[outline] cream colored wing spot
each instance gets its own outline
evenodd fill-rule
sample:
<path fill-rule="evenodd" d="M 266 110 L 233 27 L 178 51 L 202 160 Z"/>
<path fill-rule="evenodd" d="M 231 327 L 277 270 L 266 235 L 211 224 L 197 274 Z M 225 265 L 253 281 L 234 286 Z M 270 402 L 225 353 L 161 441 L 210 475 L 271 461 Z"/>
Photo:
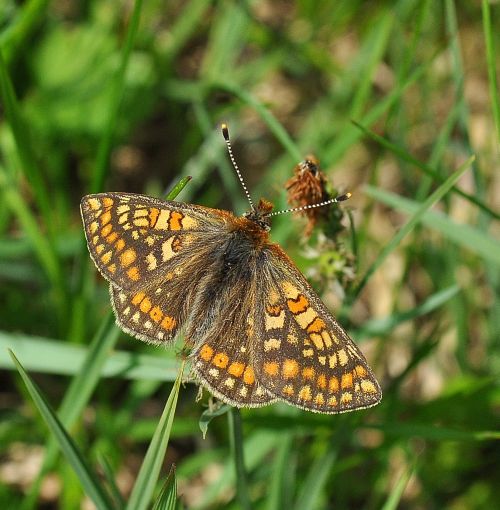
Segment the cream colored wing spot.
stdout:
<path fill-rule="evenodd" d="M 281 310 L 277 316 L 275 316 L 266 312 L 265 315 L 265 327 L 267 331 L 274 329 L 281 329 L 284 327 L 285 319 L 285 311 Z"/>
<path fill-rule="evenodd" d="M 173 248 L 173 244 L 175 237 L 171 237 L 162 243 L 162 258 L 163 262 L 165 262 L 172 259 L 177 254 L 174 250 Z"/>
<path fill-rule="evenodd" d="M 150 271 L 152 271 L 156 269 L 157 267 L 157 260 L 153 253 L 149 253 L 146 257 L 147 269 Z"/>
<path fill-rule="evenodd" d="M 161 210 L 159 214 L 155 225 L 154 228 L 160 230 L 168 230 L 168 221 L 170 217 L 170 211 L 164 209 L 162 210 Z"/>
<path fill-rule="evenodd" d="M 337 352 L 337 354 L 340 366 L 345 366 L 348 362 L 348 357 L 346 351 L 343 349 L 339 349 Z"/>
<path fill-rule="evenodd" d="M 274 350 L 279 350 L 281 346 L 281 339 L 272 338 L 264 341 L 264 351 L 267 352 Z"/>
<path fill-rule="evenodd" d="M 116 210 L 117 214 L 121 215 L 130 211 L 130 206 L 127 204 L 122 204 L 118 206 Z"/>

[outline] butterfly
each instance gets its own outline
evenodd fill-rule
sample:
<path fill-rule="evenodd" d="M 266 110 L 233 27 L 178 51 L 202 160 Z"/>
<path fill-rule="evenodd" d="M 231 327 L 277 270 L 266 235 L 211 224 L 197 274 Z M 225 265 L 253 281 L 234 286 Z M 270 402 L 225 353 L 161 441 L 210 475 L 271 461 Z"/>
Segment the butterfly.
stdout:
<path fill-rule="evenodd" d="M 331 414 L 370 407 L 382 400 L 380 386 L 361 352 L 338 323 L 282 248 L 270 240 L 269 234 L 273 205 L 263 199 L 254 207 L 232 153 L 227 126 L 223 124 L 223 133 L 231 160 L 250 202 L 251 210 L 239 218 L 227 211 L 179 202 L 162 200 L 143 195 L 115 192 L 92 194 L 82 198 L 81 211 L 89 252 L 98 270 L 109 282 L 111 301 L 118 325 L 126 332 L 146 342 L 163 345 L 172 344 L 181 330 L 191 351 L 189 355 L 194 376 L 216 397 L 236 407 L 257 407 L 281 401 L 309 411 Z"/>

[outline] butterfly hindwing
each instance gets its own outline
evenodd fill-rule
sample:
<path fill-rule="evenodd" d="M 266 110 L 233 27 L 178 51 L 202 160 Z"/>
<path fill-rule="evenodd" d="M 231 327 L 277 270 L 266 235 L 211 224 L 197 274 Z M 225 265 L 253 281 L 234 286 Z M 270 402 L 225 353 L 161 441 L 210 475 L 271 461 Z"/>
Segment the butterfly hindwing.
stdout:
<path fill-rule="evenodd" d="M 225 339 L 220 338 L 206 339 L 196 350 L 192 355 L 192 370 L 198 380 L 205 386 L 217 397 L 229 404 L 238 407 L 257 407 L 271 403 L 278 400 L 267 392 L 264 388 L 256 379 L 254 366 L 250 358 L 251 354 L 248 348 L 243 352 L 240 346 L 233 348 L 234 341 L 227 343 Z M 238 341 L 248 346 L 248 339 L 239 334 Z"/>
<path fill-rule="evenodd" d="M 372 407 L 381 400 L 381 390 L 363 355 L 330 313 L 299 271 L 293 265 L 279 247 L 273 245 L 263 269 L 263 285 L 261 296 L 257 301 L 255 322 L 258 326 L 255 350 L 260 353 L 260 363 L 255 366 L 257 380 L 273 395 L 289 403 L 308 410 L 324 413 L 338 413 L 358 408 Z"/>
<path fill-rule="evenodd" d="M 186 322 L 186 337 L 188 342 L 194 345 L 192 355 L 192 369 L 197 378 L 215 395 L 227 403 L 239 407 L 256 407 L 274 402 L 276 398 L 270 395 L 258 382 L 254 368 L 254 331 L 253 316 L 255 308 L 256 290 L 258 286 L 255 270 L 255 263 L 250 252 L 245 251 L 241 258 L 236 253 L 241 245 L 238 239 L 228 238 L 213 262 L 214 266 L 202 278 L 192 305 L 192 310 Z M 227 262 L 231 260 L 231 271 L 227 271 Z"/>
<path fill-rule="evenodd" d="M 185 319 L 184 307 L 179 305 L 183 302 L 180 294 L 173 295 L 170 288 L 169 282 L 165 282 L 161 287 L 153 287 L 143 291 L 125 291 L 110 284 L 110 291 L 111 301 L 118 325 L 126 332 L 144 341 L 158 344 L 172 342 Z"/>

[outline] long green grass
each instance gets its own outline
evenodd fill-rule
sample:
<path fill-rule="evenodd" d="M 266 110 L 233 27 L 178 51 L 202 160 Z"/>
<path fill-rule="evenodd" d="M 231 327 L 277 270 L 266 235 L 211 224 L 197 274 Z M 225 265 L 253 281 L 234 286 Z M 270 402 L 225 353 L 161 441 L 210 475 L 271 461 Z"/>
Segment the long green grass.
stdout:
<path fill-rule="evenodd" d="M 62 2 L 5 0 L 0 11 L 0 508 L 80 508 L 88 499 L 99 508 L 295 509 L 410 508 L 489 509 L 498 506 L 500 442 L 500 207 L 500 93 L 498 88 L 500 9 L 498 3 L 443 0 L 251 2 L 237 1 Z M 248 205 L 227 157 L 219 123 L 229 123 L 236 157 L 253 197 L 271 199 L 279 210 L 287 207 L 284 185 L 299 160 L 314 152 L 333 187 L 352 191 L 354 197 L 342 206 L 345 212 L 340 251 L 327 239 L 328 227 L 320 224 L 310 239 L 303 238 L 304 219 L 277 215 L 271 233 L 295 261 L 366 354 L 383 387 L 384 399 L 376 408 L 335 416 L 317 415 L 279 404 L 250 411 L 219 407 L 190 382 L 182 357 L 182 342 L 167 350 L 144 345 L 115 327 L 106 285 L 89 258 L 78 211 L 82 195 L 103 190 L 144 193 L 243 213 Z"/>

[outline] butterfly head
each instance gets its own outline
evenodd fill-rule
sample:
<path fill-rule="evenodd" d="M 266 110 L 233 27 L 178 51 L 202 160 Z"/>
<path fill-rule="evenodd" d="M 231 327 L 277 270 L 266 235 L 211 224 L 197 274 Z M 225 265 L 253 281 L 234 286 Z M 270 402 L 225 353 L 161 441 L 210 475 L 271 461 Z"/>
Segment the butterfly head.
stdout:
<path fill-rule="evenodd" d="M 266 200 L 261 198 L 259 202 L 255 208 L 248 212 L 244 214 L 244 217 L 258 225 L 261 228 L 267 232 L 271 229 L 271 224 L 269 216 L 273 208 L 273 204 Z"/>

